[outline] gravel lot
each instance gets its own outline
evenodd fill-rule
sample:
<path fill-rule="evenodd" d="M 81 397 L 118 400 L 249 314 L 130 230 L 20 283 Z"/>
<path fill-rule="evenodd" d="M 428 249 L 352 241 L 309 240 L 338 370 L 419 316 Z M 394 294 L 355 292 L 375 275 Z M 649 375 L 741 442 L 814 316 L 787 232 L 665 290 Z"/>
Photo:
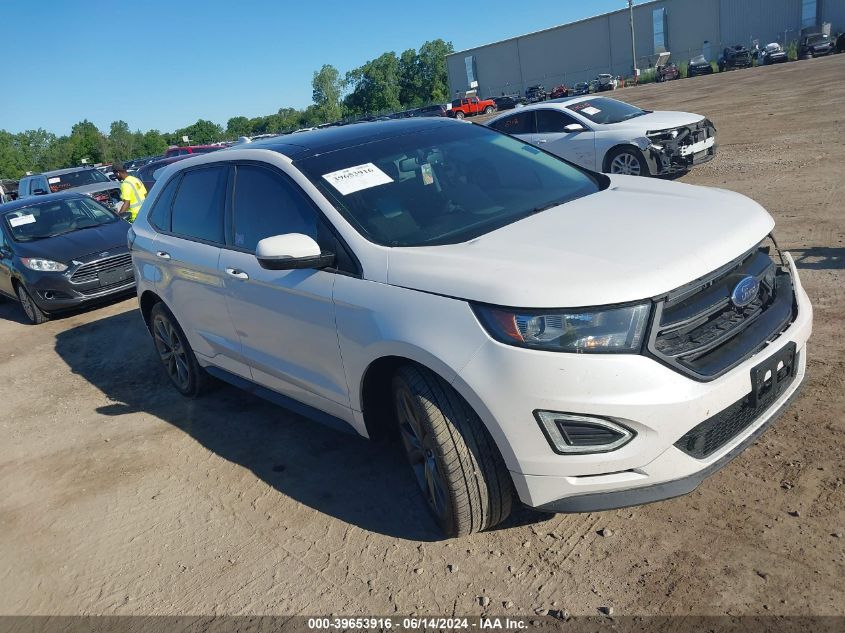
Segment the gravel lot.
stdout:
<path fill-rule="evenodd" d="M 778 424 L 745 453 L 686 497 L 653 505 L 603 513 L 545 516 L 522 510 L 502 529 L 456 541 L 439 541 L 399 453 L 336 433 L 226 386 L 195 403 L 181 399 L 165 380 L 133 298 L 35 327 L 25 325 L 17 303 L 0 302 L 0 382 L 3 386 L 0 460 L 0 614 L 475 614 L 486 596 L 490 613 L 532 614 L 542 607 L 592 615 L 608 605 L 618 614 L 845 614 L 845 433 L 845 340 L 842 316 L 845 309 L 845 186 L 845 55 L 628 89 L 617 96 L 648 108 L 686 110 L 707 114 L 718 128 L 719 156 L 682 180 L 736 190 L 761 202 L 777 218 L 779 243 L 794 253 L 817 313 L 805 389 Z"/>

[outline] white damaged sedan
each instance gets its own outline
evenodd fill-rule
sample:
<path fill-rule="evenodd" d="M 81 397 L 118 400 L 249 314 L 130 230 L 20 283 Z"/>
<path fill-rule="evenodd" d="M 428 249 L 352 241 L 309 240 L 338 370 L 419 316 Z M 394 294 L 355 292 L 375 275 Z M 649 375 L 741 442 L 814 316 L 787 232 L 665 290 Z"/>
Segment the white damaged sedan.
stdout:
<path fill-rule="evenodd" d="M 588 95 L 544 102 L 496 117 L 487 124 L 492 128 L 512 135 L 590 170 L 615 174 L 638 175 L 662 175 L 686 171 L 693 166 L 712 160 L 716 153 L 715 126 L 702 115 L 684 112 L 644 110 L 612 98 Z"/>

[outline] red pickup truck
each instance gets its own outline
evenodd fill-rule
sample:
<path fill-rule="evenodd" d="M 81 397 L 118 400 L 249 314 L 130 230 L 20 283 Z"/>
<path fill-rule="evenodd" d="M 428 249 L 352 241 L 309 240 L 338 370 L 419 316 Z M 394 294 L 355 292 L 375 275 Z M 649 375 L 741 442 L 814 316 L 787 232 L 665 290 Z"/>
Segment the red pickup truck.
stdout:
<path fill-rule="evenodd" d="M 489 114 L 497 110 L 496 105 L 494 101 L 489 99 L 481 100 L 477 97 L 455 99 L 452 103 L 451 110 L 448 111 L 448 115 L 453 118 L 462 119 L 466 117 L 484 113 Z"/>

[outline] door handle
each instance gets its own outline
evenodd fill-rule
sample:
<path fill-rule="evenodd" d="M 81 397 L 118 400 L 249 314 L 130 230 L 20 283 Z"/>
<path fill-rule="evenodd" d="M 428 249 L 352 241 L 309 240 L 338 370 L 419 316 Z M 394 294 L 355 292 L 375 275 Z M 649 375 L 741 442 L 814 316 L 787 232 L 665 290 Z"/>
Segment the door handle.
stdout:
<path fill-rule="evenodd" d="M 245 280 L 250 279 L 247 273 L 238 269 L 230 268 L 226 268 L 226 273 L 230 276 L 238 279 Z"/>
<path fill-rule="evenodd" d="M 547 143 L 547 139 L 540 139 L 536 142 L 539 144 L 543 144 Z"/>
<path fill-rule="evenodd" d="M 169 253 L 162 251 L 156 251 L 156 256 L 162 259 L 168 260 L 172 258 L 171 257 Z"/>

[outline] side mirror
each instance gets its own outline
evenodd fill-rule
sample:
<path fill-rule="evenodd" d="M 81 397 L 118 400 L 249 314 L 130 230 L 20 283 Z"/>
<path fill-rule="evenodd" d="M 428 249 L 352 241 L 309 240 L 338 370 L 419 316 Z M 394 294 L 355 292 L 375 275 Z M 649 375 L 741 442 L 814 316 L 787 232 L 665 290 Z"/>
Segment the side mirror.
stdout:
<path fill-rule="evenodd" d="M 572 124 L 566 125 L 563 129 L 564 132 L 571 133 L 576 133 L 581 132 L 586 130 L 583 125 L 576 123 Z"/>
<path fill-rule="evenodd" d="M 47 193 L 44 189 L 38 188 L 34 190 L 33 190 L 32 194 L 35 195 L 46 195 Z"/>
<path fill-rule="evenodd" d="M 332 253 L 323 253 L 315 240 L 305 234 L 291 233 L 266 238 L 258 242 L 256 249 L 256 257 L 261 267 L 269 270 L 318 269 L 330 266 L 334 263 L 336 256 Z"/>

